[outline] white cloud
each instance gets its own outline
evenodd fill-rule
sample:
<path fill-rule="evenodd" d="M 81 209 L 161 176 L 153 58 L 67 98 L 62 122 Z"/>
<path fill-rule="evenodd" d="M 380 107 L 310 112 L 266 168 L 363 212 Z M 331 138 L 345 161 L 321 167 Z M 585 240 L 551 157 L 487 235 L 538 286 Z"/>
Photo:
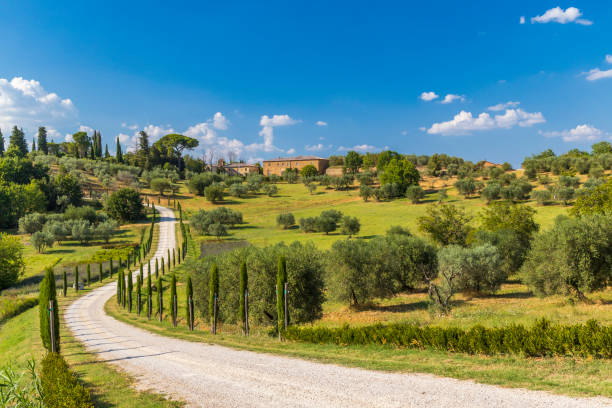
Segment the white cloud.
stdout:
<path fill-rule="evenodd" d="M 223 130 L 227 130 L 227 129 L 229 125 L 229 120 L 220 112 L 216 112 L 213 117 L 213 125 L 216 129 Z"/>
<path fill-rule="evenodd" d="M 461 95 L 451 94 L 447 94 L 444 98 L 440 103 L 445 104 L 449 104 L 456 100 L 464 101 L 465 99 L 465 97 Z"/>
<path fill-rule="evenodd" d="M 560 137 L 566 142 L 582 142 L 593 141 L 598 139 L 602 137 L 605 133 L 599 129 L 587 124 L 577 125 L 575 128 L 568 130 L 543 132 L 541 131 L 538 133 L 546 137 Z"/>
<path fill-rule="evenodd" d="M 0 129 L 8 129 L 16 124 L 30 131 L 36 130 L 38 126 L 74 126 L 78 112 L 69 98 L 62 99 L 55 93 L 46 91 L 38 80 L 27 80 L 20 77 L 15 77 L 10 80 L 0 77 Z"/>
<path fill-rule="evenodd" d="M 260 125 L 262 128 L 259 133 L 259 136 L 263 137 L 263 143 L 254 143 L 246 146 L 246 150 L 257 151 L 263 151 L 267 152 L 278 151 L 283 151 L 273 144 L 274 138 L 274 127 L 294 125 L 301 122 L 300 120 L 296 120 L 285 114 L 286 115 L 274 115 L 271 117 L 263 115 L 260 120 Z"/>
<path fill-rule="evenodd" d="M 134 130 L 138 129 L 138 125 L 137 124 L 129 125 L 125 122 L 121 124 L 121 126 L 130 130 Z"/>
<path fill-rule="evenodd" d="M 290 155 L 294 154 L 296 153 L 296 149 L 292 148 L 289 149 L 285 152 Z"/>
<path fill-rule="evenodd" d="M 328 150 L 332 148 L 332 145 L 324 145 L 320 143 L 319 144 L 313 145 L 307 145 L 305 146 L 305 150 L 315 152 L 313 151 L 317 151 Z"/>
<path fill-rule="evenodd" d="M 557 6 L 557 7 L 548 10 L 542 15 L 531 18 L 531 23 L 545 23 L 554 22 L 562 24 L 571 23 L 575 23 L 583 25 L 589 25 L 593 24 L 592 21 L 584 19 L 579 18 L 583 13 L 578 9 L 574 7 L 569 7 L 565 10 Z"/>
<path fill-rule="evenodd" d="M 319 120 L 319 121 L 316 122 L 316 125 L 319 126 L 328 126 L 328 123 L 324 121 Z"/>
<path fill-rule="evenodd" d="M 519 23 L 521 24 L 525 24 L 525 16 L 520 16 Z"/>
<path fill-rule="evenodd" d="M 47 135 L 50 140 L 52 140 L 55 138 L 61 138 L 61 133 L 54 128 L 49 126 L 46 127 L 47 133 Z"/>
<path fill-rule="evenodd" d="M 348 151 L 353 150 L 359 152 L 366 152 L 370 151 L 379 150 L 374 146 L 366 144 L 361 144 L 363 145 L 356 145 L 352 147 L 347 147 L 341 146 L 336 150 L 341 151 Z"/>
<path fill-rule="evenodd" d="M 605 58 L 605 61 L 608 63 L 612 64 L 612 56 L 611 54 L 607 54 Z"/>
<path fill-rule="evenodd" d="M 440 96 L 435 93 L 436 92 L 431 91 L 429 92 L 422 92 L 422 93 L 419 98 L 424 101 L 431 101 L 438 98 Z"/>
<path fill-rule="evenodd" d="M 456 115 L 449 121 L 438 123 L 434 123 L 426 132 L 430 134 L 453 135 L 465 135 L 469 134 L 473 131 L 478 131 L 498 129 L 508 129 L 517 125 L 521 127 L 529 127 L 533 125 L 546 122 L 541 112 L 530 113 L 526 112 L 521 109 L 507 109 L 503 115 L 495 115 L 493 118 L 489 113 L 483 112 L 474 118 L 471 112 L 462 111 Z"/>
<path fill-rule="evenodd" d="M 80 125 L 79 128 L 79 132 L 93 133 L 94 129 L 88 126 L 82 125 Z"/>
<path fill-rule="evenodd" d="M 598 68 L 596 68 L 591 70 L 587 73 L 586 79 L 590 81 L 595 81 L 601 79 L 607 78 L 611 78 L 612 76 L 612 69 L 607 70 L 603 70 L 603 71 Z"/>
<path fill-rule="evenodd" d="M 408 132 L 407 130 L 403 130 L 402 132 L 401 130 L 401 135 L 404 136 L 405 136 L 409 133 Z"/>
<path fill-rule="evenodd" d="M 491 111 L 501 111 L 510 108 L 515 108 L 519 106 L 520 102 L 516 101 L 509 101 L 505 103 L 501 103 L 488 107 L 487 109 Z"/>

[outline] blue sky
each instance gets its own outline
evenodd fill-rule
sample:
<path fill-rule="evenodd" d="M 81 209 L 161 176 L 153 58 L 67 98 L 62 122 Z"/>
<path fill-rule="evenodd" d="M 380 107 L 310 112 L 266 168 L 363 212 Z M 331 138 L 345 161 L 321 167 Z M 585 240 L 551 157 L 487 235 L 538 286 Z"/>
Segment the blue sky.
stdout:
<path fill-rule="evenodd" d="M 117 134 L 129 146 L 135 131 L 145 128 L 156 138 L 172 130 L 199 138 L 201 145 L 196 154 L 208 152 L 251 160 L 294 154 L 330 155 L 352 148 L 375 151 L 387 147 L 404 153 L 427 154 L 442 152 L 474 160 L 509 161 L 518 166 L 524 156 L 550 147 L 559 153 L 574 148 L 587 149 L 594 141 L 609 140 L 612 133 L 612 55 L 612 10 L 606 2 L 512 1 L 348 2 L 164 2 L 144 1 L 92 3 L 20 0 L 0 3 L 0 128 L 6 136 L 12 124 L 22 125 L 30 137 L 40 123 L 51 127 L 55 142 L 82 127 L 99 129 L 112 151 Z"/>

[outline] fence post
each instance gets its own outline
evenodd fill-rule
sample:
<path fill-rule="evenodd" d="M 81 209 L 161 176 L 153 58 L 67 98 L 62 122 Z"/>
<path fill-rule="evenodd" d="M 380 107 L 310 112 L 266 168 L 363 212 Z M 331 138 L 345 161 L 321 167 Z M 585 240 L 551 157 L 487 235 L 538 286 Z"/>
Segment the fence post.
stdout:
<path fill-rule="evenodd" d="M 287 330 L 288 322 L 288 304 L 287 300 L 288 296 L 288 284 L 289 283 L 285 282 L 284 287 L 284 329 Z"/>
<path fill-rule="evenodd" d="M 50 330 L 51 344 L 51 352 L 55 352 L 55 332 L 54 323 L 55 315 L 53 306 L 53 302 L 51 299 L 49 302 L 49 309 L 48 307 L 49 313 Z"/>
<path fill-rule="evenodd" d="M 216 334 L 217 314 L 217 295 L 218 294 L 214 293 L 213 312 L 213 319 L 212 334 L 214 335 Z"/>
<path fill-rule="evenodd" d="M 189 296 L 188 300 L 189 310 L 189 327 L 190 331 L 193 331 L 194 327 L 193 328 L 194 323 L 193 308 L 193 303 L 192 296 Z"/>
<path fill-rule="evenodd" d="M 248 290 L 246 290 L 245 293 L 244 303 L 245 307 L 245 332 L 246 336 L 249 336 L 249 326 L 248 313 Z"/>

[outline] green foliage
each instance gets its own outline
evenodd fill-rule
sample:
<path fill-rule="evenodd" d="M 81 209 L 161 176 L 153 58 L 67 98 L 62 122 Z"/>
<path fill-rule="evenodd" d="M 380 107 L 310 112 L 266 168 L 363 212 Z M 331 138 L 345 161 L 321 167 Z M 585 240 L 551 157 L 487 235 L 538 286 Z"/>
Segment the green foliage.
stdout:
<path fill-rule="evenodd" d="M 41 374 L 41 381 L 43 400 L 46 407 L 69 408 L 94 408 L 89 391 L 80 383 L 77 378 L 69 369 L 68 365 L 61 355 L 57 353 L 48 353 L 42 361 Z"/>
<path fill-rule="evenodd" d="M 438 254 L 439 270 L 450 269 L 456 277 L 454 284 L 454 289 L 463 291 L 480 293 L 496 291 L 507 277 L 502 268 L 502 259 L 497 248 L 489 244 L 467 248 L 455 245 L 448 246 L 441 249 Z"/>
<path fill-rule="evenodd" d="M 33 247 L 36 248 L 37 252 L 40 253 L 44 252 L 45 248 L 49 247 L 49 248 L 53 246 L 55 240 L 54 236 L 50 232 L 44 231 L 38 231 L 33 233 L 31 237 L 30 241 Z"/>
<path fill-rule="evenodd" d="M 163 286 L 162 279 L 160 276 L 157 281 L 156 289 L 157 291 L 157 309 L 156 314 L 161 317 L 159 318 L 161 319 L 163 312 L 164 308 L 163 301 Z"/>
<path fill-rule="evenodd" d="M 34 297 L 24 297 L 2 296 L 0 299 L 0 324 L 4 323 L 4 322 L 13 317 L 18 315 L 27 310 L 37 305 L 38 305 L 38 298 Z"/>
<path fill-rule="evenodd" d="M 360 188 L 359 194 L 365 203 L 366 202 L 374 195 L 374 189 L 368 185 L 361 185 Z"/>
<path fill-rule="evenodd" d="M 242 322 L 243 327 L 244 329 L 246 324 L 245 305 L 245 295 L 248 290 L 248 276 L 246 262 L 242 262 L 240 266 L 240 280 L 239 284 L 240 290 L 240 296 L 238 300 L 239 301 L 238 316 L 238 321 Z"/>
<path fill-rule="evenodd" d="M 279 258 L 278 263 L 276 281 L 276 297 L 277 319 L 277 327 L 279 332 L 283 331 L 284 326 L 285 314 L 284 310 L 285 284 L 287 281 L 286 259 L 282 254 Z"/>
<path fill-rule="evenodd" d="M 263 192 L 270 197 L 278 193 L 278 188 L 276 185 L 272 184 L 264 184 L 263 187 Z"/>
<path fill-rule="evenodd" d="M 352 173 L 357 173 L 363 162 L 362 158 L 360 154 L 354 151 L 349 151 L 346 155 L 344 162 L 344 168 L 348 171 Z"/>
<path fill-rule="evenodd" d="M 410 185 L 417 185 L 420 178 L 419 172 L 418 171 L 412 162 L 395 158 L 392 158 L 389 162 L 382 170 L 382 174 L 379 176 L 381 185 L 395 183 L 399 185 L 401 191 L 400 195 L 403 195 L 406 189 Z"/>
<path fill-rule="evenodd" d="M 418 218 L 419 229 L 430 236 L 433 241 L 443 246 L 448 245 L 466 245 L 467 237 L 472 229 L 469 224 L 472 218 L 465 214 L 465 211 L 452 205 L 446 204 L 428 207 L 426 211 L 426 215 Z"/>
<path fill-rule="evenodd" d="M 565 218 L 559 219 L 551 230 L 542 233 L 535 238 L 521 271 L 524 282 L 539 296 L 555 294 L 570 294 L 584 301 L 586 293 L 605 288 L 612 278 L 612 216 L 588 215 L 577 219 Z"/>
<path fill-rule="evenodd" d="M 49 306 L 51 301 L 54 312 L 55 351 L 59 353 L 60 347 L 60 315 L 56 296 L 55 277 L 51 268 L 47 268 L 45 272 L 45 276 L 41 282 L 39 292 L 39 310 L 40 332 L 43 345 L 48 351 L 52 351 L 52 346 L 50 328 L 50 317 Z"/>
<path fill-rule="evenodd" d="M 420 202 L 420 200 L 424 198 L 425 194 L 425 192 L 420 186 L 416 185 L 411 185 L 413 186 L 409 186 L 406 190 L 406 197 L 410 199 L 412 203 L 416 204 Z"/>
<path fill-rule="evenodd" d="M 580 216 L 596 214 L 607 215 L 612 215 L 612 178 L 604 184 L 597 186 L 588 194 L 579 196 L 570 212 L 575 215 Z"/>
<path fill-rule="evenodd" d="M 554 324 L 545 320 L 540 320 L 531 327 L 516 325 L 488 328 L 479 325 L 466 329 L 455 327 L 420 326 L 406 323 L 355 327 L 344 326 L 339 328 L 317 327 L 289 327 L 285 334 L 287 339 L 318 344 L 336 344 L 346 346 L 354 345 L 385 344 L 403 348 L 429 349 L 447 352 L 490 355 L 510 354 L 531 357 L 567 356 L 580 357 L 612 358 L 612 327 L 602 326 L 592 319 L 585 324 L 569 325 Z"/>
<path fill-rule="evenodd" d="M 277 221 L 277 225 L 282 227 L 283 229 L 287 229 L 292 226 L 295 225 L 295 219 L 293 214 L 291 213 L 279 213 L 276 220 Z"/>
<path fill-rule="evenodd" d="M 170 190 L 171 186 L 171 182 L 168 180 L 164 178 L 155 178 L 151 180 L 150 185 L 152 190 L 157 192 L 161 195 L 163 196 L 166 191 Z"/>
<path fill-rule="evenodd" d="M 224 194 L 224 189 L 221 185 L 215 184 L 213 184 L 205 188 L 204 192 L 205 198 L 209 201 L 213 203 L 218 202 L 223 200 Z"/>
<path fill-rule="evenodd" d="M 23 245 L 18 237 L 12 236 L 5 233 L 0 233 L 0 290 L 11 286 L 15 284 L 23 273 L 24 272 L 25 264 L 23 257 Z"/>
<path fill-rule="evenodd" d="M 413 289 L 426 281 L 426 277 L 435 277 L 437 270 L 437 252 L 435 248 L 420 238 L 411 236 L 409 231 L 405 230 L 400 227 L 392 227 L 387 233 L 385 239 L 386 252 L 384 265 L 389 272 L 389 276 L 394 280 L 393 285 L 393 292 Z"/>
<path fill-rule="evenodd" d="M 468 197 L 472 195 L 476 192 L 476 183 L 474 179 L 472 178 L 466 178 L 459 180 L 455 183 L 455 187 L 459 192 L 461 194 L 465 196 L 466 197 Z"/>
<path fill-rule="evenodd" d="M 344 216 L 341 221 L 341 228 L 342 234 L 349 235 L 349 238 L 353 236 L 358 234 L 360 230 L 360 222 L 356 217 Z"/>
<path fill-rule="evenodd" d="M 32 234 L 36 232 L 41 231 L 44 225 L 47 221 L 47 217 L 43 214 L 39 213 L 31 213 L 25 215 L 19 219 L 19 232 L 23 234 Z"/>
<path fill-rule="evenodd" d="M 311 178 L 318 176 L 319 173 L 317 169 L 314 165 L 309 164 L 303 167 L 300 172 L 301 177 L 306 179 Z"/>
<path fill-rule="evenodd" d="M 22 128 L 21 130 L 16 126 L 14 126 L 11 133 L 9 141 L 9 147 L 6 154 L 8 154 L 12 151 L 15 156 L 20 157 L 25 157 L 28 153 L 28 149 L 27 144 L 25 140 L 25 135 Z"/>
<path fill-rule="evenodd" d="M 121 222 L 132 222 L 143 218 L 144 214 L 144 207 L 139 193 L 135 190 L 127 188 L 123 188 L 111 194 L 105 205 L 106 211 L 109 216 Z"/>
<path fill-rule="evenodd" d="M 197 195 L 202 196 L 204 195 L 205 189 L 216 181 L 221 181 L 215 179 L 215 175 L 211 173 L 200 173 L 202 174 L 197 174 L 192 177 L 187 184 L 187 186 L 190 192 Z"/>
<path fill-rule="evenodd" d="M 231 196 L 238 197 L 240 198 L 245 196 L 248 194 L 248 190 L 246 186 L 243 185 L 238 183 L 234 183 L 229 187 L 228 191 Z"/>
<path fill-rule="evenodd" d="M 217 265 L 214 263 L 210 267 L 209 282 L 208 310 L 211 319 L 214 317 L 215 297 L 217 298 L 217 302 L 219 301 L 219 274 Z M 218 302 L 217 304 L 217 310 L 219 308 Z"/>

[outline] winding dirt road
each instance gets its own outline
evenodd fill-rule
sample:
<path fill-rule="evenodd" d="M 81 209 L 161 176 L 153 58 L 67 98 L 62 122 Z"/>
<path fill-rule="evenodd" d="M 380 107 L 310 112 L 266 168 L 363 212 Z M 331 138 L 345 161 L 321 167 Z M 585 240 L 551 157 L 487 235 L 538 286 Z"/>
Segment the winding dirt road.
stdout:
<path fill-rule="evenodd" d="M 400 374 L 377 372 L 232 349 L 201 343 L 195 343 L 156 335 L 113 319 L 104 313 L 104 303 L 116 293 L 116 283 L 110 283 L 73 302 L 65 314 L 66 323 L 76 337 L 91 351 L 96 352 L 101 361 L 117 365 L 135 379 L 138 388 L 152 390 L 186 402 L 188 406 L 203 407 L 426 407 L 438 406 L 449 407 L 612 407 L 612 400 L 600 398 L 579 399 L 520 389 L 511 389 L 419 374 Z M 175 246 L 175 221 L 172 211 L 158 206 L 161 215 L 160 228 L 160 240 L 155 256 L 160 258 Z"/>

